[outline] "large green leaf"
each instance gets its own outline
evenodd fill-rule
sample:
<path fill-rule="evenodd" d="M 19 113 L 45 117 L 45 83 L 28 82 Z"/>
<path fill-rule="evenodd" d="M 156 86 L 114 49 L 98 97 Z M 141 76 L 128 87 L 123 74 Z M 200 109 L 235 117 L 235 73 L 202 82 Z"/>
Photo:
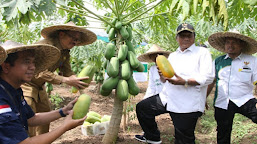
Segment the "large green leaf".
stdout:
<path fill-rule="evenodd" d="M 30 8 L 32 4 L 30 1 L 22 0 L 7 0 L 5 1 L 4 1 L 2 5 L 1 4 L 0 9 L 1 7 L 5 9 L 5 13 L 4 11 L 3 15 L 6 16 L 6 20 L 9 21 L 12 19 L 17 17 L 18 15 L 18 11 L 19 11 L 23 14 L 27 13 L 27 12 Z"/>

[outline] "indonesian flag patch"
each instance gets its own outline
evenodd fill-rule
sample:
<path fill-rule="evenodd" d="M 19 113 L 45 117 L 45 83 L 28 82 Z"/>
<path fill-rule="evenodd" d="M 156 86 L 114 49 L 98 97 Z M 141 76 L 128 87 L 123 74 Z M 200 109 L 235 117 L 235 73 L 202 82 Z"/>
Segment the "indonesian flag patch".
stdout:
<path fill-rule="evenodd" d="M 12 110 L 9 105 L 0 105 L 0 114 L 7 113 L 7 112 L 11 112 Z"/>

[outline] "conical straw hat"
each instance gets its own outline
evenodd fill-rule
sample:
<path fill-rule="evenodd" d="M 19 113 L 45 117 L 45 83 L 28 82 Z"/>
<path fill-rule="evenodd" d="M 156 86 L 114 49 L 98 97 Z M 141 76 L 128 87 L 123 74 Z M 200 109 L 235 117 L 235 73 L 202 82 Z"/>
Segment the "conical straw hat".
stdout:
<path fill-rule="evenodd" d="M 138 55 L 138 60 L 142 62 L 153 62 L 149 56 L 153 54 L 162 54 L 166 57 L 168 57 L 171 52 L 169 51 L 165 51 L 156 44 L 153 44 L 151 48 L 145 53 L 139 56 Z"/>
<path fill-rule="evenodd" d="M 245 42 L 246 42 L 246 46 L 245 44 L 242 50 L 242 52 L 246 54 L 253 54 L 257 52 L 257 41 L 247 36 L 241 34 L 237 32 L 219 32 L 212 34 L 208 39 L 209 44 L 214 48 L 222 52 L 225 52 L 225 39 L 228 37 L 236 38 L 241 40 Z"/>
<path fill-rule="evenodd" d="M 87 45 L 92 43 L 96 41 L 97 37 L 96 34 L 89 30 L 84 28 L 85 27 L 77 26 L 72 22 L 69 22 L 69 23 L 57 25 L 50 26 L 45 28 L 41 31 L 41 35 L 45 38 L 47 38 L 51 37 L 52 34 L 60 30 L 65 30 L 81 32 L 82 33 L 81 37 L 81 41 L 75 46 L 78 46 Z"/>
<path fill-rule="evenodd" d="M 0 64 L 1 64 L 5 61 L 6 57 L 7 57 L 6 52 L 3 47 L 0 46 Z"/>
<path fill-rule="evenodd" d="M 7 55 L 13 53 L 30 49 L 34 49 L 35 51 L 35 65 L 36 67 L 35 74 L 39 74 L 38 73 L 43 71 L 52 66 L 58 61 L 60 57 L 60 53 L 59 49 L 53 46 L 44 44 L 40 44 L 24 45 L 20 43 L 14 42 L 9 40 L 7 41 L 1 45 L 5 50 L 7 54 Z"/>

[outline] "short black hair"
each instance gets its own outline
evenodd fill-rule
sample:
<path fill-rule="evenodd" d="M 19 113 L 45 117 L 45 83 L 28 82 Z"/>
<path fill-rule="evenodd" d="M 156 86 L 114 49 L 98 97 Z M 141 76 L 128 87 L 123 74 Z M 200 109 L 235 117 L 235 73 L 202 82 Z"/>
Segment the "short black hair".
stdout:
<path fill-rule="evenodd" d="M 23 52 L 24 51 L 19 51 L 17 52 L 8 54 L 6 60 L 5 59 L 4 63 L 8 63 L 12 66 L 14 66 L 15 61 L 19 58 L 18 54 L 19 52 Z M 24 50 L 30 54 L 30 55 L 35 56 L 35 50 L 31 49 L 27 49 L 29 50 Z M 2 66 L 0 66 L 0 74 L 2 71 Z"/>

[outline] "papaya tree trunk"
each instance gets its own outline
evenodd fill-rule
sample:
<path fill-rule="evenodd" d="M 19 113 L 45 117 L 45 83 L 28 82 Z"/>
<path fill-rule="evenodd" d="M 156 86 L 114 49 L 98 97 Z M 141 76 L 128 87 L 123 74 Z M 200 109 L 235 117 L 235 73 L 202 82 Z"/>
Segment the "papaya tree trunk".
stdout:
<path fill-rule="evenodd" d="M 126 124 L 127 120 L 127 110 L 126 112 L 127 107 L 127 103 L 125 100 L 124 104 L 123 117 L 123 129 L 124 133 L 126 130 L 127 122 Z"/>
<path fill-rule="evenodd" d="M 102 143 L 105 144 L 112 144 L 116 143 L 117 138 L 120 127 L 121 120 L 122 116 L 123 108 L 123 101 L 119 100 L 115 94 L 114 101 L 114 102 L 112 114 L 109 126 L 109 128 L 108 128 L 106 133 L 103 138 Z"/>

